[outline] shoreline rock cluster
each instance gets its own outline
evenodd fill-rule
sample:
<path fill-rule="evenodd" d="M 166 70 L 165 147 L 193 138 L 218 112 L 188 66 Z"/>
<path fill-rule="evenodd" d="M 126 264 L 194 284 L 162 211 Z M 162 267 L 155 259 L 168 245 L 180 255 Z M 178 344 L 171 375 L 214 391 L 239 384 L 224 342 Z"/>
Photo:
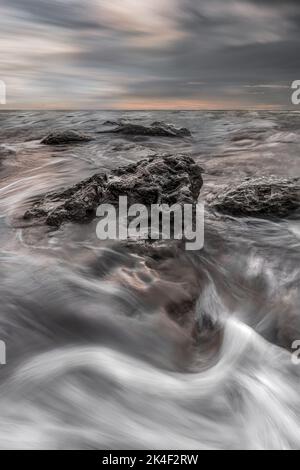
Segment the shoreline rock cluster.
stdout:
<path fill-rule="evenodd" d="M 117 205 L 119 201 L 119 196 L 128 196 L 128 204 L 143 204 L 148 207 L 152 204 L 196 204 L 203 184 L 202 176 L 203 170 L 189 155 L 180 154 L 176 155 L 159 155 L 141 160 L 135 163 L 112 170 L 109 174 L 99 173 L 65 190 L 57 191 L 41 196 L 24 215 L 25 220 L 39 221 L 57 229 L 64 223 L 88 223 L 95 218 L 98 206 L 102 203 Z M 212 324 L 206 319 L 204 311 L 201 325 L 196 315 L 196 305 L 207 278 L 194 262 L 197 253 L 190 254 L 183 249 L 183 243 L 146 243 L 130 239 L 125 245 L 129 252 L 145 258 L 147 267 L 160 281 L 143 290 L 136 289 L 135 294 L 154 308 L 163 308 L 171 319 L 190 332 L 190 337 L 198 343 L 201 336 L 209 338 L 209 347 L 215 348 L 219 344 L 222 333 L 222 329 L 218 323 Z M 227 214 L 239 217 L 261 217 L 268 218 L 288 216 L 300 207 L 300 178 L 282 178 L 271 176 L 267 177 L 248 178 L 236 184 L 231 184 L 220 190 L 218 194 L 211 195 L 207 200 L 209 208 L 222 214 Z M 215 239 L 212 244 L 217 247 L 222 246 L 223 241 L 217 232 L 212 232 Z M 131 285 L 126 277 L 127 286 L 134 290 L 135 286 L 134 277 Z M 180 286 L 175 290 L 173 285 Z M 119 246 L 120 251 L 125 246 Z"/>
<path fill-rule="evenodd" d="M 115 205 L 119 196 L 127 195 L 129 199 L 129 204 L 140 203 L 148 206 L 155 203 L 166 203 L 171 204 L 183 201 L 196 202 L 203 183 L 201 175 L 202 169 L 189 157 L 182 155 L 169 155 L 152 157 L 131 165 L 111 171 L 108 175 L 104 174 L 98 174 L 64 191 L 49 194 L 44 196 L 30 209 L 25 213 L 25 219 L 38 218 L 44 218 L 46 224 L 59 227 L 64 221 L 85 222 L 91 220 L 95 215 L 96 208 L 102 202 L 110 202 Z M 276 176 L 246 178 L 238 183 L 231 184 L 214 194 L 210 194 L 207 199 L 208 206 L 214 211 L 238 217 L 253 217 L 278 218 L 288 216 L 299 208 L 300 200 L 300 178 L 283 178 Z M 191 136 L 191 132 L 186 128 L 179 128 L 161 121 L 155 121 L 149 125 L 137 123 L 124 118 L 116 120 L 105 121 L 102 126 L 107 127 L 97 134 L 118 134 L 126 136 L 142 136 L 173 137 L 182 138 Z M 96 137 L 74 130 L 59 130 L 51 133 L 40 141 L 43 145 L 63 145 L 89 142 Z M 245 138 L 249 135 L 246 133 L 233 136 L 233 141 Z"/>
<path fill-rule="evenodd" d="M 120 121 L 119 123 L 116 123 L 117 127 L 113 129 L 100 132 L 102 133 L 113 133 L 127 135 L 153 136 L 164 137 L 191 137 L 191 132 L 186 128 L 178 128 L 173 125 L 165 123 L 161 121 L 157 121 L 153 122 L 150 126 L 138 124 L 133 123 L 124 121 Z"/>
<path fill-rule="evenodd" d="M 171 124 L 167 124 L 161 121 L 156 121 L 149 125 L 137 124 L 124 120 L 117 121 L 107 121 L 103 123 L 103 126 L 113 127 L 98 131 L 97 134 L 119 134 L 127 136 L 172 137 L 182 138 L 191 136 L 191 132 L 186 128 L 178 128 Z M 41 140 L 41 145 L 64 145 L 89 142 L 95 139 L 93 136 L 76 130 L 69 129 L 65 130 L 58 130 L 52 132 Z"/>

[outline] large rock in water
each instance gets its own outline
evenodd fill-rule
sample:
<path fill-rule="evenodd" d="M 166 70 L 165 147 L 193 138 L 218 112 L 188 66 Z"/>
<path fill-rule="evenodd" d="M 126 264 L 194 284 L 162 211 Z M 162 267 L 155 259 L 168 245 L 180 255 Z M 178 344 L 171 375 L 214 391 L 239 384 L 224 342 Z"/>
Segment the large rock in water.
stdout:
<path fill-rule="evenodd" d="M 138 124 L 131 123 L 127 122 L 122 122 L 118 123 L 118 127 L 107 131 L 102 131 L 102 133 L 105 132 L 121 134 L 125 135 L 148 136 L 174 137 L 184 137 L 191 136 L 191 132 L 186 128 L 176 128 L 175 126 L 158 121 L 156 121 L 149 126 Z"/>
<path fill-rule="evenodd" d="M 77 131 L 71 130 L 67 130 L 63 131 L 56 131 L 49 134 L 49 135 L 42 139 L 41 144 L 48 145 L 63 145 L 71 143 L 75 143 L 86 142 L 93 140 L 93 138 L 89 135 Z"/>
<path fill-rule="evenodd" d="M 300 178 L 287 179 L 271 176 L 269 177 L 247 178 L 239 184 L 226 187 L 221 193 L 211 198 L 210 203 L 210 207 L 220 212 L 229 214 L 234 216 L 265 217 L 284 217 L 289 215 L 300 207 Z"/>
<path fill-rule="evenodd" d="M 64 191 L 47 194 L 24 214 L 24 219 L 30 219 L 34 218 L 43 219 L 46 224 L 58 227 L 63 223 L 69 221 L 82 223 L 91 221 L 95 216 L 98 206 L 102 203 L 109 203 L 117 205 L 119 196 L 127 196 L 129 205 L 136 203 L 147 205 L 162 203 L 170 205 L 176 203 L 182 204 L 187 203 L 195 203 L 198 199 L 203 182 L 201 174 L 202 170 L 191 157 L 184 155 L 176 155 L 172 156 L 160 156 L 152 157 L 130 165 L 113 170 L 109 175 L 103 174 L 97 174 Z"/>

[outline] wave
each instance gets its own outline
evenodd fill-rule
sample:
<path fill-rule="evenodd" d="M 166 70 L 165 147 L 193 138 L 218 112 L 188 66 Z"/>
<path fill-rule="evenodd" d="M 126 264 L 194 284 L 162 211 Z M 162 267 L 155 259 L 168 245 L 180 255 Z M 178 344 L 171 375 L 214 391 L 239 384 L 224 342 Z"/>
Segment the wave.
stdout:
<path fill-rule="evenodd" d="M 287 161 L 292 162 L 295 174 L 298 167 L 298 115 L 288 116 L 284 113 L 246 112 L 127 113 L 130 118 L 146 121 L 164 120 L 192 129 L 193 141 L 181 144 L 150 137 L 141 142 L 130 138 L 113 139 L 103 135 L 87 145 L 49 149 L 39 145 L 38 139 L 54 128 L 81 128 L 85 133 L 100 128 L 105 120 L 115 120 L 128 116 L 118 112 L 95 113 L 12 112 L 1 118 L 2 127 L 1 148 L 10 150 L 1 161 L 9 163 L 0 168 L 0 295 L 1 301 L 0 338 L 7 346 L 7 365 L 0 367 L 0 448 L 8 449 L 300 449 L 300 400 L 298 391 L 300 368 L 292 362 L 292 343 L 300 338 L 299 213 L 293 219 L 277 221 L 220 217 L 207 211 L 205 227 L 205 247 L 199 252 L 161 255 L 153 258 L 119 244 L 98 243 L 94 223 L 84 225 L 66 224 L 56 231 L 42 226 L 31 227 L 17 223 L 28 206 L 39 194 L 69 186 L 97 172 L 138 159 L 149 151 L 159 153 L 187 150 L 206 167 L 204 191 L 226 185 L 246 174 L 283 171 Z M 282 165 L 282 148 L 273 143 L 285 143 L 286 157 Z M 292 119 L 291 130 L 286 130 L 287 121 Z"/>

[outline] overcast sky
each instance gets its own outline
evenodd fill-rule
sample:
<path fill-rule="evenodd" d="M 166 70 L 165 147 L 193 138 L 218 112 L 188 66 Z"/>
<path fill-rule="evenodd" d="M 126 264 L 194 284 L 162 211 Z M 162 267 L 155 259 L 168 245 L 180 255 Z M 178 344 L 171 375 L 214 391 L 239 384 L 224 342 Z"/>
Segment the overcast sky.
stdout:
<path fill-rule="evenodd" d="M 300 0 L 45 0 L 0 0 L 0 79 L 7 83 L 7 107 L 13 108 L 146 109 L 180 109 L 285 108 L 290 106 L 291 82 L 300 78 Z"/>

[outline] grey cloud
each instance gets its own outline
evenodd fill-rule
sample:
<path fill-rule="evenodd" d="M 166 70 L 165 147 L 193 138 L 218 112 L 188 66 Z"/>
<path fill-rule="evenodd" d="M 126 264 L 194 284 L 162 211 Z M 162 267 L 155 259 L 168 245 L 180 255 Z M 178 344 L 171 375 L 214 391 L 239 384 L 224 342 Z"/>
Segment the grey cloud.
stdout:
<path fill-rule="evenodd" d="M 50 1 L 42 0 L 2 0 L 2 4 L 13 10 L 17 18 L 22 19 L 25 23 L 29 18 L 37 23 L 55 26 L 65 28 L 73 28 L 84 29 L 89 28 L 93 29 L 99 27 L 99 23 L 87 15 L 89 8 L 89 1 L 87 1 L 85 5 L 84 2 L 75 0 L 69 1 L 60 1 L 54 0 Z"/>
<path fill-rule="evenodd" d="M 163 28 L 151 30 L 152 22 L 146 31 L 132 26 L 137 19 L 135 10 L 125 12 L 133 21 L 122 20 L 122 14 L 109 17 L 101 14 L 102 0 L 72 1 L 20 0 L 2 0 L 6 14 L 0 18 L 0 25 L 4 42 L 20 36 L 31 45 L 24 53 L 20 53 L 16 44 L 10 56 L 0 53 L 0 70 L 4 71 L 8 80 L 24 82 L 24 92 L 27 100 L 38 101 L 41 88 L 46 82 L 49 99 L 55 100 L 60 93 L 64 99 L 69 83 L 80 92 L 89 84 L 92 92 L 81 95 L 88 105 L 94 96 L 105 96 L 105 102 L 130 101 L 136 97 L 146 100 L 178 99 L 199 100 L 203 98 L 222 101 L 239 100 L 243 106 L 259 104 L 262 93 L 268 104 L 289 106 L 289 84 L 299 77 L 300 59 L 297 53 L 300 37 L 300 2 L 296 0 L 281 1 L 273 0 L 227 0 L 225 9 L 223 0 L 180 0 L 165 1 L 166 8 L 163 13 L 166 21 L 166 37 Z M 45 40 L 44 48 L 40 51 L 39 40 Z M 144 3 L 149 6 L 149 0 L 140 0 L 140 5 Z M 147 24 L 147 11 L 142 19 Z M 76 107 L 76 92 L 72 98 Z M 29 74 L 31 86 L 27 88 Z M 153 8 L 159 3 L 153 2 Z"/>

